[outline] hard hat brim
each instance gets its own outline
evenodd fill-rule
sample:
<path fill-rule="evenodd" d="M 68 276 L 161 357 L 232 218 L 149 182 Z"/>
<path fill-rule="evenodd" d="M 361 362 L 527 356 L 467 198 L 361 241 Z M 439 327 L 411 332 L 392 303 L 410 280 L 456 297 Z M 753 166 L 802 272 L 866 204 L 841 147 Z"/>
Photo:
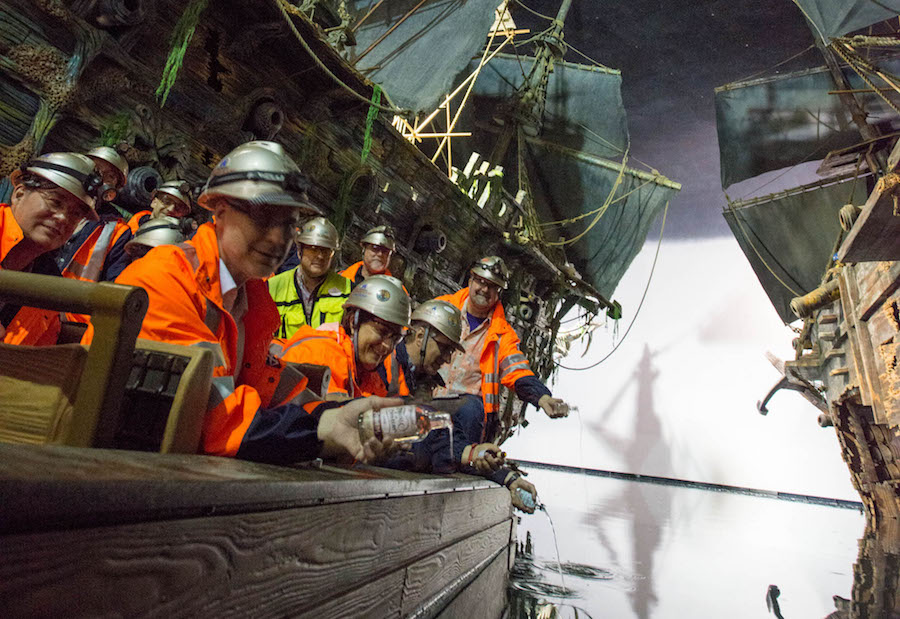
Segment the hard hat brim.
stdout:
<path fill-rule="evenodd" d="M 86 207 L 87 213 L 84 218 L 93 221 L 99 221 L 100 218 L 94 207 L 83 198 L 75 194 L 64 187 L 57 184 L 52 180 L 46 178 L 37 172 L 32 171 L 32 173 L 54 184 L 59 189 L 65 191 L 74 197 Z M 10 175 L 10 182 L 14 188 L 20 184 L 23 173 L 22 169 L 15 169 Z"/>

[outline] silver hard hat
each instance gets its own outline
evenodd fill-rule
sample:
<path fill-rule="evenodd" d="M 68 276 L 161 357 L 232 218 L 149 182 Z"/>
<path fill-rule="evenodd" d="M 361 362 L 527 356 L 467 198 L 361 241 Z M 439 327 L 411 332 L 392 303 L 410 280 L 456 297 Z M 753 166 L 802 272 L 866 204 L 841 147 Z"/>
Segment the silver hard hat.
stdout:
<path fill-rule="evenodd" d="M 383 225 L 379 225 L 369 230 L 360 242 L 364 244 L 368 244 L 377 245 L 388 249 L 393 252 L 396 248 L 395 235 L 394 229 L 389 226 Z"/>
<path fill-rule="evenodd" d="M 509 278 L 509 271 L 501 257 L 495 256 L 489 256 L 481 259 L 472 267 L 471 272 L 499 286 L 503 289 L 507 289 Z"/>
<path fill-rule="evenodd" d="M 210 209 L 209 199 L 218 196 L 240 200 L 252 206 L 265 204 L 296 208 L 309 215 L 322 215 L 321 210 L 309 202 L 306 193 L 309 181 L 286 153 L 281 145 L 275 142 L 258 140 L 242 144 L 226 155 L 212 171 L 198 200 L 200 206 Z"/>
<path fill-rule="evenodd" d="M 304 223 L 295 236 L 295 241 L 299 244 L 320 247 L 324 247 L 333 250 L 337 250 L 339 246 L 338 235 L 337 229 L 325 217 L 316 217 Z"/>
<path fill-rule="evenodd" d="M 402 327 L 409 327 L 410 319 L 410 300 L 400 281 L 394 277 L 382 275 L 375 275 L 366 279 L 352 290 L 344 305 L 345 308 L 358 308 L 386 322 L 398 325 Z"/>
<path fill-rule="evenodd" d="M 462 334 L 462 316 L 460 310 L 452 304 L 444 300 L 434 299 L 421 303 L 411 314 L 411 322 L 423 322 L 435 329 L 448 338 L 458 350 L 464 350 L 461 342 Z"/>
<path fill-rule="evenodd" d="M 151 200 L 155 198 L 158 193 L 164 193 L 171 196 L 186 206 L 190 209 L 190 186 L 186 181 L 178 180 L 168 181 L 163 183 L 154 190 L 151 195 Z"/>
<path fill-rule="evenodd" d="M 182 243 L 185 239 L 178 219 L 166 216 L 152 218 L 140 225 L 134 236 L 123 248 L 130 257 L 140 253 L 141 248 L 150 248 L 165 245 L 173 245 Z"/>
<path fill-rule="evenodd" d="M 129 170 L 129 166 L 126 159 L 117 151 L 113 148 L 108 146 L 100 146 L 89 151 L 85 154 L 93 160 L 99 172 L 103 175 L 105 171 L 112 171 L 116 176 L 115 188 L 118 190 L 125 186 Z"/>
<path fill-rule="evenodd" d="M 85 155 L 69 152 L 56 152 L 38 156 L 14 171 L 10 176 L 11 183 L 15 186 L 19 184 L 21 176 L 25 173 L 30 173 L 49 181 L 77 198 L 88 207 L 87 219 L 98 220 L 99 217 L 95 209 L 96 198 L 103 189 L 103 183 L 102 178 L 93 161 Z"/>

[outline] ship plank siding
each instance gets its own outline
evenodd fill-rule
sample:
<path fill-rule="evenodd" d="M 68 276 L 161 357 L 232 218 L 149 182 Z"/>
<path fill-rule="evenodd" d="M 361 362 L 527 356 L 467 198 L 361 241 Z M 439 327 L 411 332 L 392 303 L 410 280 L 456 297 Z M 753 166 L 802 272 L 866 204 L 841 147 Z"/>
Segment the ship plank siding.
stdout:
<path fill-rule="evenodd" d="M 505 577 L 506 555 L 504 551 L 509 541 L 510 523 L 504 522 L 448 546 L 348 593 L 334 598 L 301 616 L 309 619 L 331 617 L 386 617 L 390 616 L 401 617 L 410 615 L 443 591 L 448 583 L 492 556 L 496 555 L 489 565 L 493 564 L 499 557 Z M 489 584 L 493 587 L 489 596 L 503 601 L 503 596 L 496 593 L 505 590 L 504 581 L 491 578 Z M 477 582 L 481 574 L 472 574 L 473 582 Z M 480 617 L 488 615 L 475 614 Z"/>
<path fill-rule="evenodd" d="M 415 562 L 406 569 L 406 578 L 402 593 L 402 612 L 404 616 L 411 614 L 424 602 L 442 591 L 448 582 L 474 568 L 481 562 L 507 546 L 509 542 L 510 532 L 509 522 L 504 522 L 430 556 Z"/>
<path fill-rule="evenodd" d="M 900 331 L 900 262 L 868 262 L 844 266 L 841 277 L 842 303 L 848 325 L 852 332 L 850 339 L 860 388 L 860 398 L 862 403 L 873 408 L 873 415 L 876 423 L 896 426 L 900 424 L 900 373 L 898 367 Z"/>
<path fill-rule="evenodd" d="M 501 617 L 506 604 L 506 596 L 497 596 L 494 592 L 506 589 L 509 570 L 506 557 L 501 555 L 495 558 L 481 574 L 455 597 L 450 604 L 437 615 L 437 619 L 454 619 L 467 617 L 492 618 Z"/>
<path fill-rule="evenodd" d="M 4 536 L 2 540 L 5 560 L 0 567 L 0 603 L 13 617 L 33 614 L 37 608 L 42 615 L 68 616 L 73 608 L 86 615 L 148 613 L 168 616 L 207 613 L 250 616 L 282 616 L 316 608 L 323 601 L 350 593 L 384 573 L 400 569 L 447 546 L 465 540 L 490 527 L 492 542 L 505 547 L 509 536 L 509 497 L 504 487 L 489 491 L 447 493 L 354 502 L 266 512 Z M 480 542 L 473 542 L 480 552 L 490 550 Z"/>

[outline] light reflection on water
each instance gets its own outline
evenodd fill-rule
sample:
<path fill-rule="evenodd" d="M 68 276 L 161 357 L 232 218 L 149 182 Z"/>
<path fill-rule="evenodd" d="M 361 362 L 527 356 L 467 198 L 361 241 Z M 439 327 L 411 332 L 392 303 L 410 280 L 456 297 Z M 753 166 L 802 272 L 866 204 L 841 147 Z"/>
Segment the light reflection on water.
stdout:
<path fill-rule="evenodd" d="M 787 619 L 814 617 L 892 616 L 837 612 L 843 598 L 849 600 L 866 520 L 858 511 L 810 504 L 534 469 L 529 476 L 557 527 L 560 558 L 558 565 L 550 523 L 542 512 L 523 516 L 518 530 L 519 552 L 510 583 L 510 617 L 678 618 L 689 617 L 775 617 L 767 605 Z M 565 586 L 558 570 L 562 568 Z"/>

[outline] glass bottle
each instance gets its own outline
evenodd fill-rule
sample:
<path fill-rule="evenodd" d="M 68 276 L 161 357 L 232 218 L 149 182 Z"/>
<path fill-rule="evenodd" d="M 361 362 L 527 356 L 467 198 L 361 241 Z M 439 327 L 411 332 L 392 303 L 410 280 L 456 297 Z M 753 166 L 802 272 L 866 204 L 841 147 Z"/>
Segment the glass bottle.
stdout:
<path fill-rule="evenodd" d="M 422 440 L 433 430 L 443 428 L 453 428 L 450 414 L 436 411 L 429 406 L 411 404 L 394 407 L 389 407 L 376 411 L 371 409 L 364 412 L 359 415 L 358 423 L 360 438 L 363 443 L 374 436 L 379 441 L 390 438 L 397 442 L 416 442 Z"/>

